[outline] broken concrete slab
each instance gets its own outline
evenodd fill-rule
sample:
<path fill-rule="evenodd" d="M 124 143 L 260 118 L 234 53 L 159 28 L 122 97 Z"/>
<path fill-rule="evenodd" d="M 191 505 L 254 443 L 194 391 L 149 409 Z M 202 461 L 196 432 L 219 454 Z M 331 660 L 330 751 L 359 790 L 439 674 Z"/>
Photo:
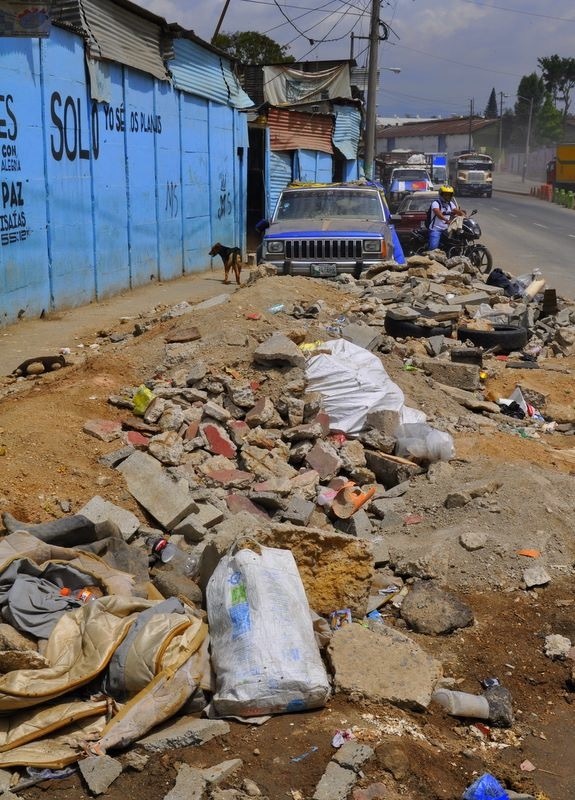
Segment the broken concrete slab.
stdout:
<path fill-rule="evenodd" d="M 413 462 L 390 454 L 366 450 L 365 453 L 368 467 L 372 470 L 378 481 L 388 489 L 409 480 L 423 471 L 422 468 Z"/>
<path fill-rule="evenodd" d="M 118 466 L 117 470 L 124 475 L 129 490 L 132 495 L 160 524 L 164 528 L 169 530 L 193 511 L 197 511 L 198 507 L 191 495 L 187 480 L 175 480 L 163 469 L 161 464 L 154 457 L 142 452 L 136 451 Z"/>
<path fill-rule="evenodd" d="M 230 295 L 226 294 L 220 294 L 206 300 L 200 302 L 190 307 L 189 311 L 200 311 L 208 309 L 213 308 L 226 303 L 230 301 Z"/>
<path fill-rule="evenodd" d="M 335 691 L 347 693 L 353 699 L 364 699 L 370 702 L 389 702 L 398 707 L 418 711 L 426 709 L 431 701 L 431 696 L 437 682 L 442 676 L 442 665 L 427 654 L 413 641 L 397 631 L 379 624 L 376 631 L 353 622 L 335 631 L 328 646 L 327 652 L 334 676 Z"/>
<path fill-rule="evenodd" d="M 164 796 L 163 800 L 202 800 L 207 786 L 207 782 L 203 775 L 203 770 L 195 768 L 186 763 L 180 763 L 178 766 L 175 784 L 169 792 Z"/>
<path fill-rule="evenodd" d="M 374 752 L 372 748 L 365 744 L 361 743 L 356 740 L 351 740 L 345 742 L 333 757 L 333 761 L 348 769 L 359 772 L 364 763 L 374 756 Z"/>
<path fill-rule="evenodd" d="M 381 333 L 377 328 L 366 325 L 362 325 L 355 323 L 351 323 L 342 328 L 342 338 L 354 344 L 367 350 L 372 351 L 376 349 L 381 340 Z"/>
<path fill-rule="evenodd" d="M 182 717 L 172 724 L 163 727 L 159 730 L 155 729 L 152 733 L 138 740 L 138 745 L 148 751 L 161 752 L 172 749 L 190 746 L 199 746 L 218 736 L 226 735 L 231 731 L 228 723 L 222 720 L 201 719 L 191 717 Z"/>
<path fill-rule="evenodd" d="M 435 380 L 442 384 L 449 385 L 465 391 L 474 391 L 480 388 L 481 384 L 479 374 L 479 369 L 476 365 L 449 361 L 438 358 L 423 358 L 419 357 L 414 359 L 414 365 L 422 369 Z"/>
<path fill-rule="evenodd" d="M 313 795 L 313 800 L 346 800 L 358 777 L 354 771 L 346 768 L 338 764 L 333 760 L 329 762 L 325 771 L 317 786 Z"/>
<path fill-rule="evenodd" d="M 88 757 L 79 761 L 78 764 L 79 769 L 91 793 L 96 795 L 103 794 L 115 780 L 119 777 L 123 770 L 122 765 L 119 761 L 107 755 Z"/>
<path fill-rule="evenodd" d="M 219 763 L 210 767 L 202 769 L 201 772 L 202 776 L 207 783 L 214 786 L 218 785 L 243 767 L 243 761 L 238 758 L 234 758 Z"/>
<path fill-rule="evenodd" d="M 77 513 L 85 517 L 94 523 L 99 523 L 109 521 L 117 525 L 125 541 L 129 541 L 140 527 L 140 521 L 133 513 L 110 502 L 96 494 L 92 499 L 80 509 Z"/>
<path fill-rule="evenodd" d="M 300 349 L 288 337 L 281 333 L 274 333 L 257 347 L 253 355 L 254 362 L 263 366 L 290 365 L 304 368 L 306 363 L 305 357 Z"/>

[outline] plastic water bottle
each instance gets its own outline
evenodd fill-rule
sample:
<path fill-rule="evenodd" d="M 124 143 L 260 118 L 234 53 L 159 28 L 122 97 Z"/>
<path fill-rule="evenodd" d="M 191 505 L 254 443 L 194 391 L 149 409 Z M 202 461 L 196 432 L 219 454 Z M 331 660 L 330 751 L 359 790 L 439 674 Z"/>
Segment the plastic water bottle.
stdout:
<path fill-rule="evenodd" d="M 192 578 L 197 574 L 199 563 L 198 559 L 194 554 L 186 553 L 174 544 L 164 537 L 151 538 L 148 543 L 151 549 L 152 556 L 163 563 L 167 563 L 172 562 L 185 575 Z"/>
<path fill-rule="evenodd" d="M 74 590 L 67 587 L 62 587 L 59 592 L 61 596 L 68 597 L 83 603 L 87 603 L 95 600 L 102 595 L 101 591 L 96 587 L 84 587 Z"/>

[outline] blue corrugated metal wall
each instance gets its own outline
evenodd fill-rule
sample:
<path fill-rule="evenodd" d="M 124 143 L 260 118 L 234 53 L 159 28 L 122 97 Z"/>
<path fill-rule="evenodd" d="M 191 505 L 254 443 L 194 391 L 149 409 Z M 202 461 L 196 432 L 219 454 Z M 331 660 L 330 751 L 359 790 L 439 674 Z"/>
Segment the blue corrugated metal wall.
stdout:
<path fill-rule="evenodd" d="M 210 266 L 208 251 L 215 239 L 245 248 L 245 190 L 248 142 L 246 117 L 232 107 L 179 90 L 144 73 L 118 65 L 110 64 L 110 102 L 93 103 L 87 83 L 82 38 L 55 26 L 48 40 L 0 38 L 0 172 L 2 207 L 0 211 L 0 325 L 13 321 L 22 307 L 31 317 L 43 311 L 80 305 L 157 278 L 166 279 Z"/>
<path fill-rule="evenodd" d="M 329 183 L 332 181 L 333 163 L 332 155 L 318 151 L 308 150 L 298 150 L 297 153 L 298 174 L 294 175 L 295 178 L 303 182 L 324 183 Z"/>

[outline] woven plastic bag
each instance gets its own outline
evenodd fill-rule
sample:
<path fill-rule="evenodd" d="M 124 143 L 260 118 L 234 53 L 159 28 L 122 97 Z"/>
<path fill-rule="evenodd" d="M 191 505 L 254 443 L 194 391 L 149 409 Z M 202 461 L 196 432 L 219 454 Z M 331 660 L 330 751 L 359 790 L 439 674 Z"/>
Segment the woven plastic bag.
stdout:
<path fill-rule="evenodd" d="M 213 698 L 213 709 L 217 716 L 252 717 L 304 710 L 324 706 L 330 694 L 329 682 L 314 635 L 312 619 L 305 591 L 292 552 L 258 545 L 258 552 L 248 549 L 237 549 L 237 543 L 220 561 L 207 585 L 207 607 L 210 633 L 212 665 L 216 678 L 216 691 Z"/>

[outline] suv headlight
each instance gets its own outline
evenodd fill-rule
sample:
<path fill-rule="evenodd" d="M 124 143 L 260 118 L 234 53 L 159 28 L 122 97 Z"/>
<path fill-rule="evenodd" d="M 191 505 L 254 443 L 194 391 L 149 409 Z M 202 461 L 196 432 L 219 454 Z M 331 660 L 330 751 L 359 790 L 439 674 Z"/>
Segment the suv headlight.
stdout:
<path fill-rule="evenodd" d="M 378 239 L 369 239 L 363 241 L 363 251 L 369 253 L 380 253 L 382 248 L 382 242 Z"/>
<path fill-rule="evenodd" d="M 284 252 L 284 242 L 280 240 L 270 240 L 266 242 L 266 249 L 268 253 L 276 254 L 280 254 Z"/>

